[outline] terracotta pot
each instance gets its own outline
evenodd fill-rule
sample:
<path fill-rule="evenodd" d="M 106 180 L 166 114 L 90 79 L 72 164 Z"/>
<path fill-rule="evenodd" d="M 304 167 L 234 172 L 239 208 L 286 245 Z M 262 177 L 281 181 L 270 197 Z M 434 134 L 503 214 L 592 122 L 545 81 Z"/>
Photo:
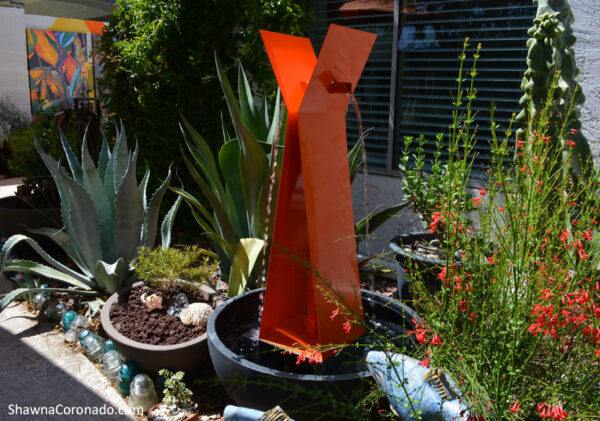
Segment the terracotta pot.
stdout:
<path fill-rule="evenodd" d="M 190 373 L 200 370 L 208 359 L 207 333 L 205 333 L 189 341 L 174 345 L 154 345 L 137 342 L 124 336 L 116 330 L 109 317 L 111 307 L 127 300 L 128 294 L 132 287 L 143 283 L 139 282 L 110 296 L 104 305 L 101 312 L 101 323 L 106 334 L 112 340 L 119 351 L 128 359 L 135 361 L 147 372 L 155 374 L 161 369 L 165 368 L 175 372 L 180 371 Z"/>
<path fill-rule="evenodd" d="M 196 411 L 196 413 L 187 418 L 185 421 L 197 421 L 199 418 L 199 411 Z M 148 410 L 147 417 L 150 418 L 151 412 L 158 407 L 164 403 L 162 402 L 160 402 Z"/>

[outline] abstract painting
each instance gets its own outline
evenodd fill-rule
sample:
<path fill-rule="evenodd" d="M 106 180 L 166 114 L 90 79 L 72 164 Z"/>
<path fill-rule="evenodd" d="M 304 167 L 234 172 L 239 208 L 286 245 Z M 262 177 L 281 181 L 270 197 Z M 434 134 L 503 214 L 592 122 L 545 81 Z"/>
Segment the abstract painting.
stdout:
<path fill-rule="evenodd" d="M 53 31 L 37 29 L 26 29 L 29 77 L 32 113 L 54 113 L 58 111 L 73 108 L 74 98 L 89 98 L 94 96 L 94 83 L 92 66 L 89 57 L 87 34 L 83 33 Z"/>

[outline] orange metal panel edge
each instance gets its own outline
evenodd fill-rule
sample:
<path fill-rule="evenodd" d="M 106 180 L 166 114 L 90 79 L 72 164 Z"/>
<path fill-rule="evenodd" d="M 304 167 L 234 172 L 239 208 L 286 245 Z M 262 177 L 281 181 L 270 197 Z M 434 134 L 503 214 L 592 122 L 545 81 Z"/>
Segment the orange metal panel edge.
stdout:
<path fill-rule="evenodd" d="M 315 304 L 320 344 L 339 344 L 351 342 L 364 332 L 361 326 L 352 326 L 348 334 L 343 328 L 344 319 L 340 316 L 331 320 L 330 315 L 337 305 L 323 293 L 322 288 L 326 290 L 358 319 L 363 319 L 358 269 L 348 161 L 345 113 L 349 100 L 348 93 L 354 91 L 377 36 L 366 32 L 331 24 L 324 42 L 314 71 L 300 108 L 298 119 L 302 168 L 305 184 L 308 231 L 312 267 L 318 275 L 313 275 L 313 285 L 315 296 Z M 349 87 L 349 92 L 339 91 L 331 92 L 334 83 Z"/>
<path fill-rule="evenodd" d="M 304 316 L 309 305 L 314 306 L 314 299 L 306 290 L 306 285 L 309 275 L 304 263 L 310 264 L 304 193 L 298 140 L 297 115 L 303 96 L 317 60 L 309 39 L 265 31 L 260 31 L 288 111 L 286 137 L 275 220 L 273 238 L 259 338 L 276 345 L 290 345 L 296 341 L 301 347 L 314 342 L 313 338 L 306 338 L 301 328 L 298 337 L 292 339 L 283 331 L 291 325 L 300 326 L 304 325 Z"/>

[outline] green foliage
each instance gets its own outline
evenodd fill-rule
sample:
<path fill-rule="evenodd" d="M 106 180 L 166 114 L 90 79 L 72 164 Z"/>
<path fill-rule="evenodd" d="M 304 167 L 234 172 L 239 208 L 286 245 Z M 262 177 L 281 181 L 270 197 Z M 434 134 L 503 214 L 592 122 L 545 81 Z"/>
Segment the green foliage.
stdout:
<path fill-rule="evenodd" d="M 183 118 L 183 133 L 189 156 L 184 153 L 184 160 L 192 177 L 210 205 L 205 205 L 190 192 L 174 189 L 190 206 L 195 219 L 213 243 L 220 258 L 224 279 L 229 279 L 233 260 L 236 255 L 248 262 L 247 248 L 239 245 L 242 239 L 262 239 L 271 235 L 273 216 L 267 221 L 267 210 L 270 205 L 273 213 L 276 200 L 280 165 L 273 167 L 272 156 L 281 162 L 282 153 L 277 153 L 283 142 L 285 115 L 280 114 L 280 98 L 278 94 L 272 118 L 269 118 L 266 98 L 262 98 L 257 108 L 254 102 L 254 95 L 240 63 L 238 70 L 238 99 L 235 98 L 233 90 L 217 57 L 215 57 L 217 72 L 226 100 L 236 138 L 231 138 L 224 128 L 223 133 L 224 143 L 219 152 L 217 163 L 208 144 L 200 133 L 195 130 L 187 119 Z M 251 287 L 257 287 L 256 278 L 249 278 L 248 282 Z M 239 267 L 245 267 L 244 273 L 252 272 L 253 268 L 240 263 Z"/>
<path fill-rule="evenodd" d="M 180 408 L 191 405 L 192 392 L 186 386 L 183 380 L 185 374 L 181 371 L 174 373 L 166 369 L 159 370 L 159 375 L 165 377 L 164 397 L 163 402 L 169 407 Z"/>
<path fill-rule="evenodd" d="M 28 126 L 17 129 L 12 132 L 8 140 L 11 157 L 8 161 L 8 166 L 12 174 L 24 177 L 23 184 L 33 193 L 45 194 L 44 181 L 51 178 L 50 173 L 37 151 L 34 142 L 34 138 L 52 159 L 58 160 L 62 154 L 62 146 L 56 116 L 51 116 L 39 113 L 35 117 L 34 121 Z M 70 147 L 75 147 L 79 144 L 74 127 L 65 134 Z"/>
<path fill-rule="evenodd" d="M 563 150 L 563 163 L 556 163 L 558 167 L 568 165 L 573 175 L 582 181 L 592 172 L 590 144 L 582 133 L 577 106 L 584 103 L 585 98 L 577 83 L 579 72 L 575 60 L 573 46 L 576 40 L 571 27 L 574 18 L 566 0 L 536 0 L 538 4 L 537 16 L 534 20 L 534 25 L 527 31 L 530 38 L 527 42 L 528 51 L 527 60 L 527 67 L 520 87 L 524 93 L 520 100 L 520 104 L 523 108 L 515 119 L 521 126 L 517 131 L 517 143 L 531 150 L 530 141 L 535 135 L 532 130 L 538 127 L 542 112 L 548 113 L 551 121 L 547 128 L 548 144 L 555 150 Z M 553 85 L 553 98 L 548 98 L 548 93 Z M 550 109 L 546 107 L 547 99 L 551 101 Z M 555 172 L 558 168 L 546 168 Z M 517 154 L 523 151 L 518 149 Z"/>
<path fill-rule="evenodd" d="M 206 250 L 201 249 L 195 246 L 188 246 L 183 249 L 169 248 L 165 249 L 159 248 L 151 249 L 147 247 L 142 247 L 138 249 L 138 255 L 133 264 L 138 278 L 146 282 L 158 284 L 168 283 L 169 285 L 176 281 L 181 280 L 188 281 L 184 285 L 188 285 L 189 282 L 199 285 L 206 284 L 211 285 L 212 276 L 216 273 L 218 266 L 217 256 L 213 253 Z"/>
<path fill-rule="evenodd" d="M 59 245 L 70 258 L 78 270 L 74 270 L 51 257 L 32 239 L 23 235 L 14 235 L 7 240 L 0 253 L 0 272 L 30 272 L 61 281 L 76 288 L 72 290 L 57 289 L 56 291 L 95 295 L 112 293 L 123 287 L 124 282 L 131 278 L 133 270 L 129 264 L 136 258 L 138 246 L 153 246 L 157 235 L 160 204 L 170 181 L 171 173 L 150 199 L 146 192 L 150 173 L 149 168 L 138 186 L 135 173 L 137 152 L 128 150 L 124 129 L 117 129 L 116 143 L 112 152 L 105 137 L 97 168 L 92 162 L 85 138 L 82 147 L 82 161 L 77 160 L 65 137 L 61 134 L 63 147 L 71 172 L 71 177 L 60 164 L 51 158 L 36 144 L 39 153 L 56 183 L 61 199 L 61 211 L 64 229 L 58 230 L 47 228 L 34 231 L 46 235 Z M 9 255 L 14 246 L 23 241 L 27 242 L 50 266 L 28 260 L 9 260 Z M 168 247 L 173 216 L 181 202 L 178 198 L 162 225 L 163 247 Z M 18 289 L 8 294 L 0 303 L 1 312 L 9 302 L 20 294 L 27 293 L 28 289 Z"/>
<path fill-rule="evenodd" d="M 26 115 L 17 108 L 8 98 L 0 98 L 0 149 L 13 130 L 27 127 L 29 123 L 29 120 Z"/>
<path fill-rule="evenodd" d="M 18 273 L 14 275 L 4 278 L 12 285 L 14 289 L 24 288 L 29 289 L 41 288 L 41 283 L 39 278 L 33 278 L 30 273 Z M 33 303 L 34 294 L 32 293 L 29 293 L 21 295 L 27 303 Z M 0 296 L 4 296 L 7 294 L 3 294 Z"/>
<path fill-rule="evenodd" d="M 456 219 L 459 225 L 466 229 L 471 224 L 465 215 L 474 210 L 475 206 L 467 189 L 473 160 L 473 151 L 475 143 L 475 133 L 471 128 L 474 116 L 471 106 L 476 94 L 474 83 L 476 72 L 476 66 L 481 44 L 474 55 L 472 69 L 463 75 L 463 69 L 468 38 L 463 45 L 460 63 L 457 92 L 453 102 L 453 119 L 447 136 L 440 132 L 436 137 L 434 159 L 430 169 L 426 172 L 424 148 L 427 141 L 422 134 L 417 141 L 416 154 L 412 156 L 407 152 L 414 139 L 410 137 L 405 137 L 405 152 L 401 158 L 399 167 L 403 172 L 403 191 L 416 212 L 421 216 L 425 228 L 436 235 L 441 240 L 445 239 L 447 229 L 452 219 Z M 465 90 L 464 82 L 471 82 Z M 447 210 L 452 208 L 452 214 Z"/>
<path fill-rule="evenodd" d="M 143 148 L 141 158 L 157 171 L 166 171 L 171 159 L 179 155 L 179 113 L 184 112 L 192 127 L 197 127 L 215 151 L 220 131 L 220 111 L 223 105 L 221 92 L 212 59 L 214 52 L 232 61 L 230 54 L 241 57 L 254 75 L 253 82 L 258 86 L 272 86 L 275 93 L 272 73 L 268 71 L 268 60 L 257 29 L 279 30 L 301 36 L 307 19 L 308 1 L 297 2 L 289 0 L 241 0 L 200 2 L 193 0 L 118 0 L 100 44 L 100 53 L 103 58 L 103 76 L 99 83 L 108 112 L 117 114 L 136 133 Z"/>

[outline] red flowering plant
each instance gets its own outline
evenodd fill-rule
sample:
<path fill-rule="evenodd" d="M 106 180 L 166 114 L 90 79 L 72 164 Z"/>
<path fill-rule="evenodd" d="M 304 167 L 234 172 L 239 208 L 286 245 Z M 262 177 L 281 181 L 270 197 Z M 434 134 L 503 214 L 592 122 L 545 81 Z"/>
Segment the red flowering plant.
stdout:
<path fill-rule="evenodd" d="M 460 57 L 456 93 L 452 103 L 453 107 L 452 120 L 447 134 L 437 133 L 432 162 L 428 162 L 424 151 L 427 141 L 422 134 L 416 141 L 413 137 L 405 137 L 405 150 L 400 159 L 400 168 L 403 173 L 403 193 L 413 207 L 414 212 L 421 217 L 426 231 L 433 234 L 439 242 L 445 242 L 447 231 L 451 229 L 472 234 L 472 222 L 467 215 L 476 209 L 481 199 L 470 194 L 468 188 L 474 156 L 474 151 L 476 130 L 471 128 L 476 114 L 472 109 L 472 102 L 476 98 L 475 79 L 477 74 L 476 67 L 481 45 L 478 45 L 472 61 L 472 68 L 465 72 L 464 67 L 469 38 L 466 38 Z M 410 153 L 415 143 L 414 153 Z"/>
<path fill-rule="evenodd" d="M 554 88 L 550 88 L 544 111 L 532 121 L 530 135 L 513 148 L 508 141 L 512 135 L 510 126 L 503 141 L 498 139 L 493 116 L 491 123 L 493 160 L 484 199 L 477 203 L 478 235 L 494 242 L 494 255 L 483 257 L 481 248 L 456 228 L 457 220 L 445 217 L 445 241 L 441 244 L 446 256 L 461 250 L 461 265 L 450 259 L 437 275 L 442 284 L 439 292 L 426 289 L 415 272 L 412 284 L 415 308 L 422 317 L 421 324 L 412 332 L 420 346 L 423 360 L 433 367 L 441 367 L 456 379 L 474 417 L 481 419 L 591 419 L 600 417 L 600 236 L 598 229 L 600 174 L 591 169 L 585 182 L 572 179 L 565 156 L 572 154 L 568 112 L 563 126 L 552 128 L 562 140 L 560 147 L 549 148 L 547 142 L 552 119 Z M 445 211 L 450 216 L 464 209 L 450 201 L 447 192 L 439 200 L 449 203 Z M 514 165 L 509 164 L 511 154 L 515 156 Z"/>

